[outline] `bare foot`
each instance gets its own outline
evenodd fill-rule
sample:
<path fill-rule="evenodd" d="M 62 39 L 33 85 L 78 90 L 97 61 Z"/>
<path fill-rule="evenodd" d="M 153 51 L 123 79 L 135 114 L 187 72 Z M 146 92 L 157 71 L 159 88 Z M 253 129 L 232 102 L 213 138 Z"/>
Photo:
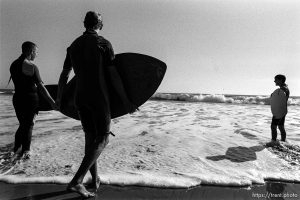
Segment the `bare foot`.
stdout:
<path fill-rule="evenodd" d="M 95 190 L 96 192 L 99 187 L 101 183 L 100 178 L 98 175 L 96 180 L 93 179 L 91 183 L 87 184 L 87 188 L 91 188 Z"/>
<path fill-rule="evenodd" d="M 67 191 L 70 191 L 75 192 L 79 194 L 84 198 L 88 198 L 96 196 L 95 195 L 95 194 L 88 191 L 86 189 L 84 186 L 85 185 L 80 184 L 74 185 L 69 184 L 67 187 Z"/>

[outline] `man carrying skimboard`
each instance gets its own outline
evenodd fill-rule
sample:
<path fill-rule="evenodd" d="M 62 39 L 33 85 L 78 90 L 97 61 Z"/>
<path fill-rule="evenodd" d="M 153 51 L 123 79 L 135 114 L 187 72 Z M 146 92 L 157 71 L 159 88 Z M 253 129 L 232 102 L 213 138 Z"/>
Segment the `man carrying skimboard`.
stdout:
<path fill-rule="evenodd" d="M 275 81 L 274 79 L 275 85 L 281 87 L 277 89 L 271 94 L 270 100 L 271 108 L 271 110 L 273 115 L 271 125 L 272 138 L 271 142 L 267 143 L 267 146 L 270 147 L 277 145 L 279 145 L 279 142 L 277 142 L 277 125 L 281 133 L 281 141 L 285 142 L 286 140 L 286 132 L 284 126 L 285 121 L 285 117 L 288 111 L 287 108 L 287 103 L 290 93 L 288 88 L 286 84 L 285 85 L 286 77 L 280 74 L 275 76 Z"/>
<path fill-rule="evenodd" d="M 67 187 L 67 190 L 79 193 L 83 197 L 88 198 L 96 195 L 88 191 L 83 184 L 83 179 L 89 170 L 93 179 L 91 185 L 96 191 L 100 184 L 100 179 L 97 170 L 97 159 L 107 144 L 109 140 L 111 116 L 110 105 L 110 98 L 108 88 L 108 79 L 121 98 L 129 113 L 135 112 L 136 108 L 128 99 L 127 95 L 124 89 L 123 84 L 115 67 L 112 62 L 114 58 L 114 52 L 111 43 L 103 37 L 98 35 L 103 26 L 101 14 L 90 11 L 85 15 L 84 24 L 86 30 L 83 34 L 75 40 L 67 50 L 67 54 L 60 77 L 58 85 L 57 105 L 60 106 L 61 98 L 71 70 L 73 69 L 76 77 L 76 87 L 75 104 L 78 111 L 85 136 L 85 154 L 82 162 L 77 172 Z"/>

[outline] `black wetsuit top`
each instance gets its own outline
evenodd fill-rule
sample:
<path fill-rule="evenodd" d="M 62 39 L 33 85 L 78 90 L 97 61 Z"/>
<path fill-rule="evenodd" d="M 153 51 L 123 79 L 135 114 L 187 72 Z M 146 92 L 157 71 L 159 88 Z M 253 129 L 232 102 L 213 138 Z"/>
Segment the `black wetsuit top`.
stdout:
<path fill-rule="evenodd" d="M 13 102 L 15 107 L 15 109 L 22 110 L 31 110 L 34 112 L 38 112 L 38 103 L 37 84 L 41 82 L 43 82 L 42 81 L 39 74 L 38 68 L 34 65 L 32 63 L 32 65 L 34 69 L 34 74 L 31 76 L 25 75 L 22 70 L 22 66 L 24 62 L 26 56 L 22 55 L 19 58 L 12 63 L 10 69 L 11 77 L 13 81 L 15 89 L 15 93 L 13 98 Z"/>
<path fill-rule="evenodd" d="M 14 83 L 15 89 L 15 93 L 18 94 L 24 94 L 35 93 L 37 92 L 37 88 L 36 84 L 42 81 L 39 74 L 38 68 L 34 65 L 32 64 L 34 68 L 34 72 L 33 76 L 29 76 L 24 74 L 22 71 L 22 66 L 25 59 L 25 58 L 22 54 L 18 59 L 13 62 L 10 68 L 11 77 Z"/>
<path fill-rule="evenodd" d="M 107 40 L 100 36 L 94 31 L 86 31 L 71 44 L 67 51 L 67 56 L 64 65 L 64 69 L 69 70 L 73 67 L 77 82 L 76 98 L 75 101 L 77 106 L 85 104 L 91 106 L 95 106 L 98 110 L 99 108 L 104 112 L 102 113 L 110 114 L 109 101 L 109 96 L 107 88 L 106 77 L 106 71 L 105 67 L 107 67 L 111 65 L 114 58 L 114 52 L 111 43 Z"/>

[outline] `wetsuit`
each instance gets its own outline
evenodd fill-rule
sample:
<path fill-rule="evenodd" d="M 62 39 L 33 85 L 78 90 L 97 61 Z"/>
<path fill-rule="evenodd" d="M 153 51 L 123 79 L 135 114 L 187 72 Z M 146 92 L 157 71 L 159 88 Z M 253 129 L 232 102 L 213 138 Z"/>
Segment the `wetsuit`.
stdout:
<path fill-rule="evenodd" d="M 39 100 L 37 92 L 37 84 L 42 82 L 39 72 L 38 68 L 34 64 L 30 63 L 34 72 L 32 76 L 26 75 L 23 73 L 22 68 L 25 60 L 25 56 L 21 55 L 18 59 L 13 62 L 10 68 L 11 77 L 13 81 L 15 88 L 15 92 L 13 96 L 13 105 L 19 122 L 19 126 L 15 136 L 14 153 L 22 146 L 22 152 L 29 151 L 31 142 L 32 132 L 35 117 L 38 112 L 38 106 Z"/>
<path fill-rule="evenodd" d="M 106 81 L 106 70 L 105 68 L 111 65 L 114 58 L 114 51 L 109 41 L 100 36 L 94 31 L 86 31 L 83 35 L 76 39 L 67 50 L 67 56 L 64 65 L 64 70 L 71 70 L 73 67 L 76 78 L 77 84 L 75 99 L 75 104 L 78 110 L 82 125 L 85 133 L 90 133 L 95 134 L 96 132 L 99 136 L 103 134 L 109 133 L 111 117 L 110 110 L 110 104 Z"/>

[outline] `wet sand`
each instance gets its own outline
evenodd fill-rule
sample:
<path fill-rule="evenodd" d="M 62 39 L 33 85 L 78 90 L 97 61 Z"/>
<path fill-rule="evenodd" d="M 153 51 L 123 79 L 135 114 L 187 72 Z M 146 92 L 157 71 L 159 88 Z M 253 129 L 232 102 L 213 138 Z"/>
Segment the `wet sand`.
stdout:
<path fill-rule="evenodd" d="M 264 185 L 258 185 L 247 188 L 233 187 L 203 186 L 196 187 L 189 189 L 168 189 L 133 186 L 124 186 L 126 187 L 111 185 L 102 185 L 98 191 L 96 197 L 90 199 L 100 200 L 107 199 L 173 199 L 171 200 L 178 199 L 223 199 L 234 200 L 247 199 L 300 199 L 300 184 L 272 182 L 268 182 Z M 63 200 L 76 200 L 82 199 L 78 194 L 65 191 L 66 185 L 48 184 L 9 184 L 1 182 L 0 185 L 0 200 L 34 200 L 43 199 L 52 200 L 56 199 Z"/>

